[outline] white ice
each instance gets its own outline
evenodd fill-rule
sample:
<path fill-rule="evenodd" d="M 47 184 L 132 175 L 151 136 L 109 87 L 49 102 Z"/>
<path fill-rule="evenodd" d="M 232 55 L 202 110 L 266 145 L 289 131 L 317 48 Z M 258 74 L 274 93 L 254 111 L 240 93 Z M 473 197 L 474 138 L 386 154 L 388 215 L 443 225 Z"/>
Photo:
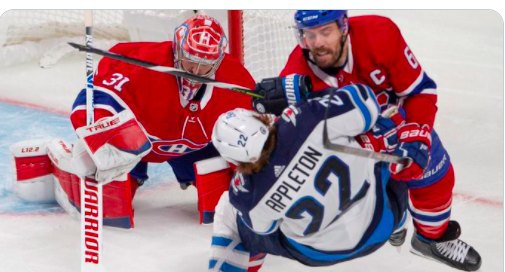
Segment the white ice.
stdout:
<path fill-rule="evenodd" d="M 394 11 L 361 11 L 351 11 L 351 15 L 366 14 L 379 14 L 391 17 L 399 26 L 410 47 L 425 70 L 438 83 L 439 109 L 435 126 L 452 159 L 456 173 L 452 219 L 458 220 L 462 227 L 462 239 L 472 245 L 481 253 L 483 260 L 481 271 L 503 271 L 503 86 L 503 20 L 499 14 L 491 10 L 468 11 L 433 10 L 425 11 L 398 10 Z M 192 188 L 182 192 L 167 166 L 163 165 L 151 171 L 151 185 L 140 189 L 134 201 L 135 211 L 135 228 L 130 230 L 106 228 L 104 234 L 105 266 L 110 271 L 203 271 L 207 268 L 212 226 L 199 225 L 196 201 L 196 191 Z M 37 208 L 32 212 L 18 212 L 0 209 L 0 271 L 15 272 L 78 271 L 80 266 L 80 225 L 54 206 L 49 212 Z M 84 59 L 81 54 L 64 59 L 50 70 L 39 69 L 35 62 L 0 70 L 0 101 L 21 101 L 68 113 L 74 98 L 84 84 Z M 451 271 L 457 271 L 444 265 L 415 256 L 408 252 L 410 246 L 408 242 L 403 245 L 401 255 L 391 245 L 386 245 L 370 256 L 326 268 L 310 268 L 286 259 L 268 256 L 262 271 Z M 1 157 L 6 159 L 8 146 L 19 140 L 46 136 L 57 137 L 42 119 L 24 130 L 23 126 L 31 109 L 27 109 L 27 114 L 0 117 Z M 0 205 L 17 201 L 10 191 L 10 166 L 4 162 L 0 167 Z M 9 137 L 10 131 L 4 131 L 7 124 L 25 132 Z M 60 137 L 72 139 L 71 130 L 68 126 L 68 134 Z M 409 239 L 413 231 L 410 224 Z"/>

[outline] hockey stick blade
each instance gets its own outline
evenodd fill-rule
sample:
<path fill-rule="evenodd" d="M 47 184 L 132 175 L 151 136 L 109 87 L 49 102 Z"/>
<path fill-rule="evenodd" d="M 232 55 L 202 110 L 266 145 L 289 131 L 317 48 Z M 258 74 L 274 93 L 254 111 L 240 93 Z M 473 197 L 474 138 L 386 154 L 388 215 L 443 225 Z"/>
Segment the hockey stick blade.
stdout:
<path fill-rule="evenodd" d="M 143 67 L 151 70 L 171 75 L 185 78 L 203 83 L 209 85 L 224 89 L 226 89 L 247 95 L 258 98 L 263 99 L 264 96 L 250 89 L 238 85 L 216 81 L 216 80 L 192 74 L 181 70 L 176 68 L 158 65 L 153 63 L 133 58 L 88 46 L 77 44 L 72 42 L 68 42 L 69 45 L 81 51 L 103 56 L 112 59 Z"/>
<path fill-rule="evenodd" d="M 325 112 L 325 117 L 323 127 L 323 144 L 324 148 L 338 152 L 357 156 L 361 157 L 370 158 L 379 161 L 400 164 L 406 166 L 410 164 L 412 160 L 411 158 L 407 158 L 386 154 L 375 152 L 369 150 L 363 149 L 332 143 L 329 139 L 327 127 L 327 121 L 330 104 L 332 103 L 328 103 L 328 106 Z M 333 95 L 334 91 L 332 90 L 330 93 L 330 100 Z"/>

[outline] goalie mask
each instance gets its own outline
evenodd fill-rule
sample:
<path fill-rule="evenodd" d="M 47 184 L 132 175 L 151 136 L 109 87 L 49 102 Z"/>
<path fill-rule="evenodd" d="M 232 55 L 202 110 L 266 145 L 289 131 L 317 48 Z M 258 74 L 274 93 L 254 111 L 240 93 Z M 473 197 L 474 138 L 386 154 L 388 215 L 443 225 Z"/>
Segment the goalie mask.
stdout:
<path fill-rule="evenodd" d="M 247 163 L 253 163 L 258 161 L 269 134 L 268 127 L 255 117 L 255 112 L 239 108 L 221 114 L 213 127 L 212 142 L 215 147 L 223 158 L 232 163 L 238 164 L 238 162 Z"/>
<path fill-rule="evenodd" d="M 181 69 L 185 71 L 193 74 L 210 78 L 213 77 L 221 62 L 224 57 L 226 48 L 228 43 L 226 36 L 222 27 L 214 18 L 203 15 L 198 15 L 190 18 L 175 29 L 174 41 L 173 46 L 175 68 Z M 193 99 L 203 84 L 194 80 L 178 77 L 179 92 L 184 99 L 188 101 Z"/>

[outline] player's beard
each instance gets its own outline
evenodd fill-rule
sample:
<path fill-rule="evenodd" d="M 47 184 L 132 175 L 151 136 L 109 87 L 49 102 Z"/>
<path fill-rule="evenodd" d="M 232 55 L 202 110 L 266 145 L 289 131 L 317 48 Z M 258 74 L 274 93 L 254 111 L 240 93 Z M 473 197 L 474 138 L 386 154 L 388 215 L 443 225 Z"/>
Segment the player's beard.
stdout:
<path fill-rule="evenodd" d="M 329 68 L 336 67 L 338 61 L 339 61 L 340 57 L 342 57 L 340 51 L 343 50 L 340 43 L 338 43 L 335 48 L 323 48 L 311 49 L 311 54 L 317 66 L 323 69 L 327 69 Z M 325 53 L 325 55 L 321 56 L 318 54 L 322 54 L 320 53 Z"/>

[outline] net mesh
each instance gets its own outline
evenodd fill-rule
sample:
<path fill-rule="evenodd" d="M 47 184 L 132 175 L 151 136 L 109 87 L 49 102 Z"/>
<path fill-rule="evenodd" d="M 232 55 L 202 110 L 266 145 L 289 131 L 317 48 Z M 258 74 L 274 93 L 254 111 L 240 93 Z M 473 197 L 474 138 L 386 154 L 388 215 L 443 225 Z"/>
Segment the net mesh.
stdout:
<path fill-rule="evenodd" d="M 84 12 L 80 10 L 9 10 L 0 17 L 0 57 L 4 60 L 2 66 L 12 65 L 35 58 L 42 58 L 44 54 L 54 48 L 61 48 L 63 43 L 72 39 L 84 37 Z M 294 10 L 244 10 L 243 15 L 244 37 L 244 58 L 246 67 L 257 81 L 263 78 L 275 76 L 279 74 L 296 42 L 292 28 Z M 187 18 L 194 14 L 194 10 L 95 10 L 93 14 L 93 32 L 94 40 L 109 40 L 115 42 L 140 41 L 160 41 L 172 39 L 173 29 Z M 204 10 L 199 12 L 215 17 L 227 31 L 227 12 L 222 10 Z"/>
<path fill-rule="evenodd" d="M 285 64 L 291 52 L 297 43 L 294 33 L 293 26 L 293 20 L 294 10 L 248 10 L 243 12 L 244 38 L 244 60 L 246 68 L 248 69 L 256 80 L 268 77 L 278 76 Z"/>

